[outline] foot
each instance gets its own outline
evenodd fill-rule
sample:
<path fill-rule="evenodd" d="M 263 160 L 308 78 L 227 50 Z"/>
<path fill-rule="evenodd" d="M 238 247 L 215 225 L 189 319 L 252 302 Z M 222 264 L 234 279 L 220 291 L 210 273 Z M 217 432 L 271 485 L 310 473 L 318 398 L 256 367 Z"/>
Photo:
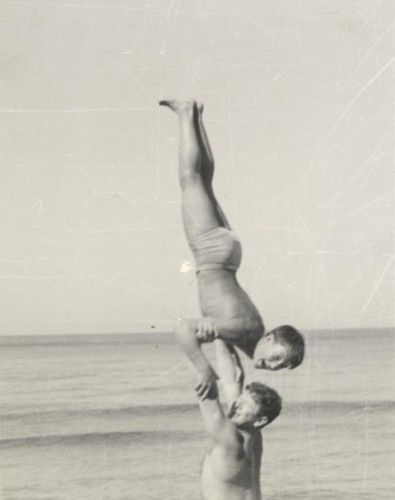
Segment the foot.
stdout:
<path fill-rule="evenodd" d="M 159 101 L 159 105 L 166 106 L 173 110 L 174 112 L 178 114 L 184 111 L 190 110 L 194 109 L 196 105 L 196 101 L 192 99 L 187 100 L 169 99 L 165 99 L 167 100 L 163 100 Z"/>

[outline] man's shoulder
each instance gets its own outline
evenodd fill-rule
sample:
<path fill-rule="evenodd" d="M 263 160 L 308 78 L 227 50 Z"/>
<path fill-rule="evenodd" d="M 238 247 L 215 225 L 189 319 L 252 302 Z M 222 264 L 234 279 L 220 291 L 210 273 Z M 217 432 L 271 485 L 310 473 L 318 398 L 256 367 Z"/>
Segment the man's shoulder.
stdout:
<path fill-rule="evenodd" d="M 228 439 L 224 439 L 220 441 L 214 440 L 212 445 L 207 454 L 211 457 L 216 458 L 220 457 L 221 460 L 234 461 L 238 462 L 246 459 L 247 457 L 244 447 L 244 438 L 234 425 L 232 424 L 233 429 L 229 428 L 230 431 L 228 435 Z"/>

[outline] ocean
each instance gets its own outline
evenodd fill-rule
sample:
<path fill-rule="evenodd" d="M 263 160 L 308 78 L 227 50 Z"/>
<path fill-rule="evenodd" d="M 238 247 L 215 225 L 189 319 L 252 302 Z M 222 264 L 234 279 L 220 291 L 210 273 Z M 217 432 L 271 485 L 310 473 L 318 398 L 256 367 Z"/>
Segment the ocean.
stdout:
<path fill-rule="evenodd" d="M 201 421 L 193 390 L 196 375 L 175 344 L 171 335 L 150 333 L 126 335 L 0 337 L 1 374 L 0 458 L 1 472 L 1 500 L 175 500 L 201 499 L 199 477 L 201 462 L 209 442 Z M 254 370 L 246 357 L 242 356 L 248 381 L 259 380 L 277 389 L 283 398 L 283 414 L 263 431 L 264 449 L 261 477 L 264 500 L 392 500 L 395 496 L 395 347 L 393 330 L 370 330 L 310 332 L 306 334 L 307 356 L 302 366 L 294 370 L 271 373 Z M 204 347 L 209 358 L 214 361 L 212 345 Z"/>

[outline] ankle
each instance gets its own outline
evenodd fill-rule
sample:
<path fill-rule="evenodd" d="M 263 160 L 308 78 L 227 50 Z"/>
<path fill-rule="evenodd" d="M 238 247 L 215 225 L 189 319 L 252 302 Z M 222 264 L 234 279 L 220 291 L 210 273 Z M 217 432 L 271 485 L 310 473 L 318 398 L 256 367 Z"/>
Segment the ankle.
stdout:
<path fill-rule="evenodd" d="M 194 117 L 196 107 L 195 106 L 195 102 L 193 101 L 185 101 L 178 107 L 176 111 L 180 118 L 184 118 L 191 119 Z"/>

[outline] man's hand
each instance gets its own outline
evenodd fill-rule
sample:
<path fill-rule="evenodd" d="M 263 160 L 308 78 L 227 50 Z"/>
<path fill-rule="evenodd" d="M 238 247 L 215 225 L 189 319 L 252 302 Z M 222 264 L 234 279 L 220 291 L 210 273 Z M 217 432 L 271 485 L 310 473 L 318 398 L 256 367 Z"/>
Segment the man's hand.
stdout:
<path fill-rule="evenodd" d="M 196 335 L 200 343 L 212 342 L 219 337 L 215 322 L 212 318 L 204 317 L 199 320 Z"/>
<path fill-rule="evenodd" d="M 198 396 L 202 401 L 208 398 L 215 399 L 218 395 L 217 386 L 216 382 L 218 379 L 218 377 L 213 369 L 210 368 L 200 375 L 199 376 L 197 385 L 195 386 L 195 390 Z"/>

